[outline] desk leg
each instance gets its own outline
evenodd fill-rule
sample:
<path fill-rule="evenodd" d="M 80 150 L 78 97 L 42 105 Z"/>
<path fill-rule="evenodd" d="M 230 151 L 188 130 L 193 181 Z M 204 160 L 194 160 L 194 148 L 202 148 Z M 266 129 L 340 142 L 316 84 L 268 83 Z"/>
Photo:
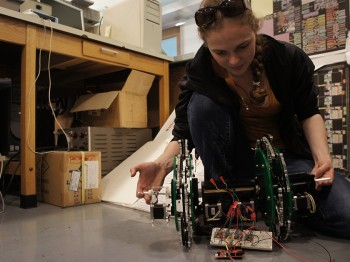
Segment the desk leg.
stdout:
<path fill-rule="evenodd" d="M 165 61 L 164 64 L 163 76 L 160 76 L 159 83 L 159 123 L 160 129 L 166 121 L 169 116 L 169 107 L 170 109 L 169 98 L 170 94 L 169 93 L 169 64 Z"/>
<path fill-rule="evenodd" d="M 35 154 L 33 150 L 35 149 L 35 96 L 36 90 L 35 86 L 36 64 L 36 29 L 28 25 L 26 32 L 27 36 L 26 39 L 26 43 L 22 50 L 21 77 L 21 153 L 21 193 L 20 204 L 21 208 L 31 208 L 37 206 L 36 183 L 35 170 Z"/>

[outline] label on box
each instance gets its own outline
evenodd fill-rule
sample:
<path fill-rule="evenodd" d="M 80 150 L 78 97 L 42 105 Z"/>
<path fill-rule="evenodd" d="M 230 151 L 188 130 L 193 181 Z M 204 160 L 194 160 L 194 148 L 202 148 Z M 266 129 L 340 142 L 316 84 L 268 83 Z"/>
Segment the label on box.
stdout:
<path fill-rule="evenodd" d="M 99 186 L 99 170 L 98 161 L 85 161 L 84 164 L 86 177 L 85 175 L 85 189 L 91 189 L 98 188 Z"/>
<path fill-rule="evenodd" d="M 82 157 L 80 156 L 70 156 L 69 159 L 69 164 L 72 165 L 76 164 L 80 164 L 82 160 Z"/>
<path fill-rule="evenodd" d="M 72 173 L 70 182 L 69 186 L 69 190 L 74 191 L 78 191 L 80 176 L 81 176 L 81 172 L 76 170 L 72 171 Z"/>

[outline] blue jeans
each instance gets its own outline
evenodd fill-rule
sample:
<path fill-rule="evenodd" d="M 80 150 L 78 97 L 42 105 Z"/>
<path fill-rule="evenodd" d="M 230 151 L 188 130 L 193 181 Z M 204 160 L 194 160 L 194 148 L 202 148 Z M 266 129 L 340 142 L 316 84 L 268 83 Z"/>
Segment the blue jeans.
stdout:
<path fill-rule="evenodd" d="M 204 166 L 204 174 L 218 180 L 221 175 L 228 180 L 233 180 L 247 178 L 254 178 L 254 155 L 243 132 L 240 124 L 238 112 L 234 113 L 234 115 L 230 114 L 210 99 L 208 97 L 194 93 L 188 106 L 188 118 L 191 136 L 197 152 L 201 158 Z"/>
<path fill-rule="evenodd" d="M 238 112 L 234 113 L 230 113 L 222 107 L 206 96 L 194 92 L 188 106 L 188 118 L 190 130 L 193 142 L 197 152 L 201 158 L 204 166 L 205 178 L 207 180 L 213 178 L 217 181 L 221 175 L 228 180 L 236 180 L 254 178 L 254 155 L 243 132 Z M 335 178 L 331 187 L 324 187 L 321 191 L 317 191 L 314 196 L 317 207 L 317 211 L 314 217 L 312 217 L 312 224 L 319 230 L 337 236 L 350 238 L 350 183 L 341 175 L 335 172 Z M 305 159 L 286 151 L 284 156 L 287 168 L 289 174 L 305 172 L 310 172 L 314 166 L 313 160 Z"/>

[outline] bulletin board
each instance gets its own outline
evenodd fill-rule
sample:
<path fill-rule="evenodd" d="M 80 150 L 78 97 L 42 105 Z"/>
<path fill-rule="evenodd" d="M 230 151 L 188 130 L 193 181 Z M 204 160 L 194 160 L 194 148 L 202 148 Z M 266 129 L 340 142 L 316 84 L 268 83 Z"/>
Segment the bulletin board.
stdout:
<path fill-rule="evenodd" d="M 338 50 L 345 48 L 347 32 L 349 25 L 349 0 L 273 0 L 273 7 L 272 14 L 265 17 L 261 33 L 265 33 L 273 36 L 277 39 L 293 43 L 303 49 L 309 55 Z"/>
<path fill-rule="evenodd" d="M 349 146 L 350 145 L 349 136 L 350 126 L 346 124 L 349 123 L 349 85 L 349 66 L 345 63 L 338 63 L 323 67 L 316 71 L 314 75 L 314 81 L 319 90 L 319 107 L 323 116 L 325 121 L 329 146 L 333 159 L 333 165 L 335 169 L 342 170 L 350 170 L 350 164 L 349 159 L 350 155 Z"/>

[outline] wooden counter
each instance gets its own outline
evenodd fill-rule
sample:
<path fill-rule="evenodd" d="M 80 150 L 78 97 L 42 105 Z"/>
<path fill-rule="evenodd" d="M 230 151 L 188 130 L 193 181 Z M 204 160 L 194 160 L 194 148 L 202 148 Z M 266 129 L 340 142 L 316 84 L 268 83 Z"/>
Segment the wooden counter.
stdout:
<path fill-rule="evenodd" d="M 35 111 L 36 103 L 35 96 L 36 74 L 38 50 L 43 50 L 53 55 L 64 55 L 68 57 L 63 61 L 56 61 L 53 56 L 51 68 L 61 68 L 79 71 L 87 76 L 94 76 L 123 69 L 135 69 L 156 75 L 159 83 L 159 126 L 163 124 L 169 116 L 169 63 L 172 58 L 133 46 L 69 27 L 53 23 L 31 15 L 27 15 L 0 7 L 0 41 L 21 46 L 21 61 L 17 61 L 21 64 L 21 183 L 21 208 L 28 208 L 37 206 L 35 167 Z"/>

